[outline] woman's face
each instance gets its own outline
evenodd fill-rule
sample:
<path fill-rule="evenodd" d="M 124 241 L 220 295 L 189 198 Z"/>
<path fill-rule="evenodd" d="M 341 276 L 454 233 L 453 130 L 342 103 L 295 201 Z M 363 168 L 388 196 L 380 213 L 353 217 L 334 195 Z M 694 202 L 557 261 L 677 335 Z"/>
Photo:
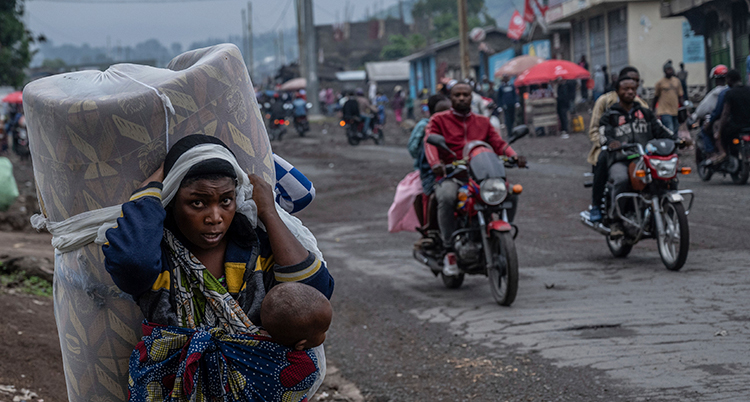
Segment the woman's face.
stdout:
<path fill-rule="evenodd" d="M 235 188 L 234 180 L 228 177 L 214 179 L 200 179 L 178 189 L 174 205 L 174 216 L 177 227 L 186 239 L 193 245 L 202 250 L 209 250 L 221 244 L 232 221 L 236 211 Z"/>

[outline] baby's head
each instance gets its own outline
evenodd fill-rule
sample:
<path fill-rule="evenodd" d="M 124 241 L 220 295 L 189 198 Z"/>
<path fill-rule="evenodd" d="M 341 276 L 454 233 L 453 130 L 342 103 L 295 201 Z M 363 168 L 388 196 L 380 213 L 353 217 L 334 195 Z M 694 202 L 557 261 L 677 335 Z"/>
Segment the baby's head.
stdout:
<path fill-rule="evenodd" d="M 331 304 L 323 294 L 311 286 L 295 282 L 276 285 L 266 294 L 261 307 L 261 319 L 263 326 L 269 334 L 276 342 L 296 350 L 309 349 L 320 345 L 324 342 L 333 314 Z"/>

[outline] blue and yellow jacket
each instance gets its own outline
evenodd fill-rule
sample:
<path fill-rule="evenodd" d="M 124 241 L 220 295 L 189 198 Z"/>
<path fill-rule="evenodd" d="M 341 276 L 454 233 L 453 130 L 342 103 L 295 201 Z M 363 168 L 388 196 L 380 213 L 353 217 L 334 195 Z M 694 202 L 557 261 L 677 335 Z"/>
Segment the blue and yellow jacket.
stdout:
<path fill-rule="evenodd" d="M 174 223 L 170 223 L 161 201 L 162 183 L 152 182 L 144 188 L 135 191 L 128 202 L 122 205 L 122 217 L 117 219 L 117 226 L 107 231 L 108 242 L 102 247 L 105 258 L 105 267 L 118 287 L 123 291 L 133 296 L 148 321 L 157 324 L 178 326 L 171 280 L 173 269 L 167 257 L 168 250 L 162 242 L 164 228 L 174 228 Z M 227 290 L 238 302 L 253 323 L 260 325 L 260 305 L 267 291 L 276 284 L 284 282 L 301 282 L 314 287 L 330 299 L 335 284 L 325 264 L 311 253 L 301 263 L 291 266 L 280 266 L 275 264 L 267 234 L 260 229 L 252 229 L 246 218 L 240 214 L 236 214 L 227 234 L 229 241 L 225 254 L 224 265 Z M 173 232 L 177 238 L 184 241 L 176 227 Z"/>

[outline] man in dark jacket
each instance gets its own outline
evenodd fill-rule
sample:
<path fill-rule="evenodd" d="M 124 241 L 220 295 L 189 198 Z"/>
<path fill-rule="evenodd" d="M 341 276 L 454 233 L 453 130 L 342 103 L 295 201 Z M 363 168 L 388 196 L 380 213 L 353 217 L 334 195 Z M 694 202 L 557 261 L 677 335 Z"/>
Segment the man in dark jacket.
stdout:
<path fill-rule="evenodd" d="M 618 80 L 617 92 L 620 102 L 613 105 L 602 117 L 600 121 L 600 140 L 609 152 L 607 158 L 609 180 L 613 182 L 614 188 L 613 197 L 627 190 L 629 184 L 628 161 L 625 154 L 618 150 L 623 144 L 632 144 L 637 143 L 645 146 L 648 141 L 657 138 L 666 138 L 677 140 L 677 135 L 665 127 L 652 111 L 646 108 L 642 107 L 640 103 L 635 101 L 638 84 L 634 79 L 626 75 L 621 75 Z M 592 205 L 599 207 L 603 196 L 605 184 L 594 183 Z M 611 235 L 615 236 L 623 234 L 618 225 L 613 225 Z"/>
<path fill-rule="evenodd" d="M 497 92 L 497 104 L 503 109 L 507 133 L 511 132 L 514 126 L 516 109 L 515 111 L 515 106 L 518 101 L 515 86 L 511 83 L 508 75 L 503 75 L 501 84 Z"/>

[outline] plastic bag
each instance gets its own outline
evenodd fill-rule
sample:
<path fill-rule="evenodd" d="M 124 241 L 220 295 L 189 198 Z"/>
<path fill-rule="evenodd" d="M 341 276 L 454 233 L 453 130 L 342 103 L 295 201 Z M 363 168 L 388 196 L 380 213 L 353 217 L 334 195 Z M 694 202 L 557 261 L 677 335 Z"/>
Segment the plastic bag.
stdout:
<path fill-rule="evenodd" d="M 18 188 L 13 173 L 13 166 L 11 161 L 5 157 L 0 157 L 0 211 L 7 211 L 15 201 L 19 195 Z"/>

